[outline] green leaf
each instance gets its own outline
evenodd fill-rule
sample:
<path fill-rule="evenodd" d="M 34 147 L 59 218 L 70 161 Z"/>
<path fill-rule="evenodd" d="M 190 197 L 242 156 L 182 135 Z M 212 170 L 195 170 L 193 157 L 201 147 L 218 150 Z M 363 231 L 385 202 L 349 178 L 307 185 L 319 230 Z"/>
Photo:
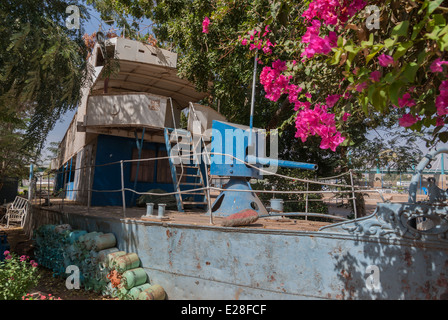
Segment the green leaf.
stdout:
<path fill-rule="evenodd" d="M 422 5 L 418 12 L 418 13 L 420 16 L 423 12 L 428 6 L 428 1 L 425 1 Z"/>
<path fill-rule="evenodd" d="M 397 38 L 395 37 L 393 38 L 389 38 L 385 40 L 384 41 L 384 45 L 386 48 L 390 48 L 395 45 L 396 41 L 397 43 Z"/>
<path fill-rule="evenodd" d="M 447 143 L 448 141 L 448 132 L 443 132 L 438 135 L 440 139 L 443 143 Z"/>
<path fill-rule="evenodd" d="M 392 104 L 397 106 L 399 105 L 398 100 L 400 89 L 403 87 L 404 83 L 400 81 L 395 81 L 397 82 L 393 82 L 389 87 L 389 95 Z"/>
<path fill-rule="evenodd" d="M 340 56 L 341 58 L 342 51 L 341 49 L 337 49 L 334 54 L 330 61 L 330 64 L 335 65 L 339 63 L 340 61 Z"/>
<path fill-rule="evenodd" d="M 412 62 L 408 64 L 403 68 L 402 76 L 407 83 L 411 83 L 414 82 L 415 76 L 419 68 L 418 64 L 414 62 Z"/>
<path fill-rule="evenodd" d="M 418 35 L 427 22 L 427 19 L 425 19 L 421 21 L 417 24 L 413 26 L 413 32 L 410 39 L 415 40 Z"/>
<path fill-rule="evenodd" d="M 381 45 L 380 46 L 376 46 L 376 50 L 375 48 L 374 51 L 369 54 L 366 58 L 366 64 L 368 64 L 369 63 L 371 59 L 373 59 L 378 52 L 383 48 L 385 47 Z"/>
<path fill-rule="evenodd" d="M 388 83 L 386 84 L 390 84 L 394 82 L 395 82 L 395 80 L 397 76 L 398 75 L 392 72 L 387 73 L 383 78 L 382 81 Z"/>
<path fill-rule="evenodd" d="M 346 45 L 344 48 L 346 51 L 357 54 L 359 52 L 360 48 L 355 48 L 354 45 L 350 44 L 351 45 Z"/>
<path fill-rule="evenodd" d="M 441 33 L 442 28 L 438 26 L 435 26 L 432 32 L 426 34 L 426 38 L 433 40 L 437 40 L 439 36 L 438 35 L 440 31 Z"/>
<path fill-rule="evenodd" d="M 375 89 L 371 95 L 371 101 L 375 109 L 381 112 L 384 112 L 385 107 L 387 99 L 387 95 L 386 91 L 384 87 L 379 87 Z M 369 94 L 370 96 L 370 91 Z"/>
<path fill-rule="evenodd" d="M 428 5 L 428 14 L 431 14 L 433 12 L 442 4 L 443 0 L 433 0 L 435 1 L 430 1 Z"/>
<path fill-rule="evenodd" d="M 407 41 L 409 42 L 399 43 L 397 46 L 396 52 L 393 55 L 393 57 L 395 61 L 397 60 L 405 54 L 409 48 L 413 45 L 413 41 Z"/>
<path fill-rule="evenodd" d="M 356 53 L 350 52 L 348 55 L 346 62 L 347 65 L 351 67 L 352 66 L 352 62 L 356 56 Z"/>
<path fill-rule="evenodd" d="M 442 51 L 446 51 L 444 50 L 448 49 L 448 33 L 444 35 L 438 42 L 439 42 L 439 46 Z"/>
<path fill-rule="evenodd" d="M 360 103 L 363 111 L 366 116 L 368 116 L 368 108 L 369 98 L 367 97 L 361 97 L 360 99 Z"/>
<path fill-rule="evenodd" d="M 445 26 L 446 25 L 446 21 L 443 15 L 441 14 L 436 14 L 435 13 L 434 18 L 435 25 L 441 26 Z"/>
<path fill-rule="evenodd" d="M 448 25 L 446 25 L 439 33 L 439 37 L 442 36 L 443 36 L 443 35 L 448 33 Z"/>
<path fill-rule="evenodd" d="M 391 33 L 392 36 L 406 36 L 408 31 L 409 26 L 409 22 L 410 21 L 406 20 L 401 22 L 396 26 L 394 27 Z"/>
<path fill-rule="evenodd" d="M 364 48 L 371 46 L 373 46 L 374 38 L 374 37 L 373 33 L 370 33 L 369 38 L 369 40 L 367 41 L 363 41 L 361 42 L 361 46 Z"/>

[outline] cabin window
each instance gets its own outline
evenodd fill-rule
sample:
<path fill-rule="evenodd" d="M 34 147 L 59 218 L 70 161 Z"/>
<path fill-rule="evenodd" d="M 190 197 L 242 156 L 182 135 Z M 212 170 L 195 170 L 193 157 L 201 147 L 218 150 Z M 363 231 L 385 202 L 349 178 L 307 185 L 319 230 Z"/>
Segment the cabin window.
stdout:
<path fill-rule="evenodd" d="M 156 161 L 139 161 L 141 162 L 133 161 L 131 168 L 131 181 L 134 182 L 136 177 L 137 171 L 137 164 L 140 163 L 139 166 L 138 174 L 137 178 L 137 182 L 147 182 L 151 183 L 154 182 L 155 168 Z M 143 149 L 141 153 L 141 158 L 142 160 L 156 157 L 156 151 L 149 149 Z M 134 147 L 132 154 L 132 160 L 138 160 L 138 149 Z"/>

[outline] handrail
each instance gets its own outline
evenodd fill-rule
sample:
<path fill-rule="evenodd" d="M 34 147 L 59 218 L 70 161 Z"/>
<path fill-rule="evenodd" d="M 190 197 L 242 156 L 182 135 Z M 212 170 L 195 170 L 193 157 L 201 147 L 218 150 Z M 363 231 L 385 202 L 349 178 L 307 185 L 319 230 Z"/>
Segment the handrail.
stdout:
<path fill-rule="evenodd" d="M 117 162 L 112 162 L 108 164 L 86 166 L 77 168 L 74 170 L 80 170 L 100 166 L 116 164 L 120 164 L 122 172 L 122 188 L 115 190 L 95 190 L 90 187 L 82 189 L 72 189 L 69 191 L 87 191 L 89 198 L 91 192 L 121 192 L 123 199 L 123 214 L 126 218 L 126 210 L 124 192 L 129 191 L 135 194 L 144 195 L 161 196 L 181 194 L 205 190 L 207 194 L 210 214 L 210 223 L 213 224 L 213 215 L 211 211 L 211 203 L 210 190 L 221 191 L 250 192 L 259 193 L 286 194 L 326 194 L 335 192 L 340 194 L 351 193 L 352 197 L 347 200 L 354 200 L 354 193 L 365 193 L 374 192 L 379 193 L 384 202 L 380 189 L 366 189 L 354 190 L 360 186 L 353 186 L 353 179 L 351 185 L 328 183 L 306 179 L 302 179 L 276 174 L 275 175 L 296 181 L 306 182 L 307 184 L 312 183 L 322 185 L 326 185 L 345 188 L 349 188 L 352 190 L 325 191 L 327 190 L 313 191 L 296 191 L 298 190 L 288 191 L 262 190 L 232 190 L 214 187 L 210 186 L 207 172 L 206 186 L 202 188 L 191 189 L 183 191 L 178 191 L 160 194 L 161 193 L 141 192 L 128 188 L 124 188 L 123 171 L 123 164 L 127 162 L 134 162 L 137 160 L 122 160 Z M 192 153 L 197 157 L 198 155 L 210 157 L 211 154 L 217 154 L 231 157 L 249 166 L 251 166 L 258 170 L 263 171 L 262 169 L 235 157 L 231 155 L 221 153 L 209 152 L 206 149 L 205 152 L 197 153 Z M 169 155 L 165 157 L 159 157 L 144 159 L 139 159 L 139 161 L 155 161 L 161 159 L 168 159 Z M 191 152 L 186 155 L 181 155 L 178 157 L 191 157 Z M 312 216 L 313 213 L 304 212 L 303 215 Z M 90 199 L 88 202 L 88 207 L 90 207 Z M 205 140 L 201 140 L 205 145 Z M 63 192 L 67 192 L 65 188 Z"/>
<path fill-rule="evenodd" d="M 210 216 L 210 223 L 213 224 L 213 215 L 211 207 L 211 203 L 210 188 L 209 190 L 210 185 L 211 175 L 209 175 L 208 170 L 207 164 L 211 164 L 211 159 L 209 155 L 208 154 L 207 146 L 204 139 L 203 138 L 202 134 L 202 130 L 201 130 L 198 144 L 202 143 L 203 150 L 205 151 L 206 159 L 204 159 L 209 161 L 205 163 L 205 168 L 206 168 L 205 172 L 206 178 L 205 180 L 207 189 L 206 191 L 208 208 L 208 212 Z M 200 123 L 200 121 L 193 104 L 194 103 L 190 102 L 189 107 L 192 112 L 193 117 Z M 203 178 L 202 170 L 199 169 L 202 181 L 204 181 L 204 176 Z M 193 146 L 193 153 L 196 154 L 196 146 Z M 201 152 L 201 159 L 203 159 L 203 152 Z M 196 156 L 196 160 L 198 160 L 197 155 Z M 193 140 L 194 142 L 194 138 L 193 136 Z"/>
<path fill-rule="evenodd" d="M 435 150 L 425 155 L 417 166 L 415 170 L 416 172 L 412 178 L 411 181 L 409 188 L 409 195 L 408 202 L 411 203 L 416 203 L 418 184 L 419 181 L 421 177 L 421 175 L 423 171 L 430 162 L 431 161 L 439 154 L 444 153 L 448 153 L 448 147 L 444 147 L 439 150 Z"/>

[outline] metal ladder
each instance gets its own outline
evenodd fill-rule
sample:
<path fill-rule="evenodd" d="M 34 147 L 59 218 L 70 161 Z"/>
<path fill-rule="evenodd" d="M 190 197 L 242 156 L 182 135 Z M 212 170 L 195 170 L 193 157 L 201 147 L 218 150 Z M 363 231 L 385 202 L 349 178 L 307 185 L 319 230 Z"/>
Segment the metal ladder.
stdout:
<path fill-rule="evenodd" d="M 175 191 L 183 193 L 176 194 L 177 206 L 179 212 L 184 212 L 187 207 L 204 207 L 208 208 L 207 194 L 205 190 L 194 191 L 188 192 L 188 190 L 201 188 L 205 188 L 205 181 L 202 173 L 198 156 L 195 151 L 195 147 L 192 136 L 190 131 L 182 129 L 177 129 L 165 128 L 164 131 L 165 142 L 170 165 L 172 179 Z M 185 150 L 189 151 L 188 157 L 177 158 L 176 156 L 172 157 L 171 152 L 176 145 L 184 149 L 181 150 L 185 153 Z M 178 141 L 180 137 L 182 141 Z M 180 153 L 180 157 L 184 154 Z M 193 198 L 192 200 L 188 198 Z"/>

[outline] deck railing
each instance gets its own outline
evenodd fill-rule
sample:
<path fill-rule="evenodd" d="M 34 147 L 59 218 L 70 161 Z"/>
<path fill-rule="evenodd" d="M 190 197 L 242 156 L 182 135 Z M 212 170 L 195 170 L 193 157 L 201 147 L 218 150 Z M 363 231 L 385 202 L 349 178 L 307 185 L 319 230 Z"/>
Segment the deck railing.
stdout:
<path fill-rule="evenodd" d="M 354 184 L 353 171 L 351 170 L 336 176 L 319 178 L 314 180 L 298 178 L 270 172 L 228 154 L 205 151 L 202 153 L 196 153 L 197 156 L 209 157 L 213 155 L 227 156 L 248 166 L 260 171 L 262 173 L 276 176 L 283 179 L 295 182 L 300 182 L 306 185 L 306 190 L 259 190 L 255 189 L 251 190 L 237 190 L 225 189 L 211 184 L 212 180 L 219 177 L 210 175 L 206 169 L 207 179 L 206 177 L 207 185 L 204 187 L 180 191 L 161 193 L 141 192 L 125 186 L 124 177 L 124 167 L 125 163 L 165 160 L 171 156 L 149 158 L 145 159 L 124 160 L 98 165 L 89 165 L 72 169 L 71 175 L 77 170 L 87 170 L 87 187 L 79 189 L 75 188 L 67 189 L 67 184 L 64 180 L 62 192 L 61 211 L 63 209 L 67 191 L 72 192 L 83 192 L 87 193 L 87 211 L 91 206 L 91 198 L 92 192 L 103 193 L 121 193 L 122 199 L 122 207 L 123 217 L 126 218 L 126 199 L 125 195 L 126 191 L 135 193 L 137 195 L 166 196 L 185 193 L 190 193 L 204 190 L 207 192 L 209 201 L 208 207 L 208 211 L 210 215 L 210 223 L 213 224 L 213 213 L 211 209 L 210 191 L 225 191 L 246 192 L 276 194 L 294 194 L 301 195 L 305 194 L 305 212 L 298 212 L 293 214 L 296 216 L 314 217 L 316 216 L 344 220 L 344 218 L 323 214 L 309 212 L 309 203 L 313 201 L 328 201 L 328 199 L 309 199 L 308 195 L 313 194 L 349 194 L 352 196 L 344 200 L 352 201 L 354 214 L 355 219 L 358 216 L 356 206 L 356 193 L 378 193 L 383 201 L 385 202 L 381 189 L 361 187 Z M 111 166 L 114 165 L 120 165 L 121 189 L 99 190 L 92 188 L 92 170 L 98 167 Z M 310 184 L 316 184 L 331 188 L 326 190 L 309 190 Z M 350 184 L 332 182 L 333 180 L 339 180 L 348 175 L 350 176 Z M 187 153 L 178 157 L 189 159 L 192 153 Z M 288 216 L 287 212 L 278 214 L 284 216 Z M 48 175 L 54 175 L 56 171 L 51 171 Z M 45 175 L 41 175 L 40 179 L 45 179 Z M 39 204 L 41 204 L 41 198 L 39 198 Z M 49 193 L 47 196 L 49 201 Z"/>

